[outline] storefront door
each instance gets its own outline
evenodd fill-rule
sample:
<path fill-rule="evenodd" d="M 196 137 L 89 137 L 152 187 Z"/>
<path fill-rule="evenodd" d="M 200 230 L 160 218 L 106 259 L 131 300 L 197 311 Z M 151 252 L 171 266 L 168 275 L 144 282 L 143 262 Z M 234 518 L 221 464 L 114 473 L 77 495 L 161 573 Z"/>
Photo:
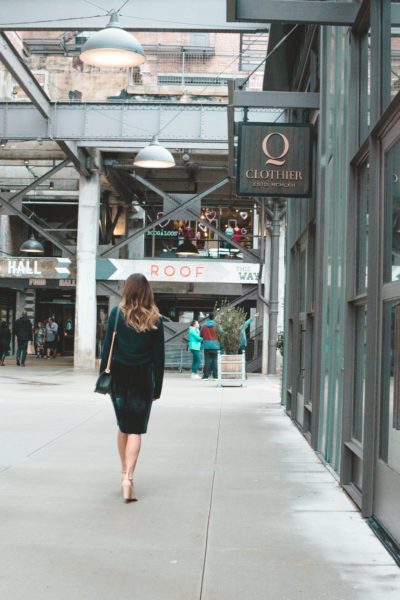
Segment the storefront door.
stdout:
<path fill-rule="evenodd" d="M 2 288 L 0 288 L 0 323 L 4 321 L 12 333 L 13 331 L 15 319 L 15 306 L 16 302 L 15 297 L 15 291 Z M 11 354 L 14 350 L 13 346 L 14 342 L 13 336 L 12 334 L 10 348 Z"/>
<path fill-rule="evenodd" d="M 66 292 L 62 292 L 58 290 L 39 290 L 37 296 L 37 300 L 36 321 L 46 322 L 49 317 L 52 317 L 58 325 L 57 353 L 64 356 L 72 356 L 74 349 L 74 335 L 75 313 L 75 291 Z"/>
<path fill-rule="evenodd" d="M 384 202 L 382 219 L 383 223 L 383 281 L 381 299 L 382 347 L 381 356 L 381 374 L 378 419 L 379 424 L 374 494 L 374 516 L 385 529 L 400 543 L 400 525 L 398 508 L 400 504 L 400 130 L 392 130 L 382 144 L 384 175 Z"/>

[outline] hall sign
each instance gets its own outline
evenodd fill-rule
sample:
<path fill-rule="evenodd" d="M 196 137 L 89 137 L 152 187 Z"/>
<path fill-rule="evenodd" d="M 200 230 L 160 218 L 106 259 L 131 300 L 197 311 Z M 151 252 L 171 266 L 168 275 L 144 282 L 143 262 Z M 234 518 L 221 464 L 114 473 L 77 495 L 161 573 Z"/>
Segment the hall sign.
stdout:
<path fill-rule="evenodd" d="M 239 124 L 238 149 L 237 180 L 237 196 L 305 197 L 311 196 L 312 125 L 306 124 L 274 123 L 261 123 L 243 122 Z"/>
<path fill-rule="evenodd" d="M 255 263 L 237 263 L 226 260 L 223 263 L 211 260 L 207 261 L 197 260 L 177 260 L 173 261 L 109 259 L 97 259 L 96 280 L 125 280 L 133 273 L 138 272 L 143 273 L 150 282 L 179 282 L 236 283 L 253 284 L 257 283 L 259 275 L 259 265 Z"/>
<path fill-rule="evenodd" d="M 42 280 L 51 279 L 60 279 L 70 280 L 76 278 L 76 268 L 75 261 L 73 262 L 68 258 L 0 258 L 0 278 L 25 278 Z"/>

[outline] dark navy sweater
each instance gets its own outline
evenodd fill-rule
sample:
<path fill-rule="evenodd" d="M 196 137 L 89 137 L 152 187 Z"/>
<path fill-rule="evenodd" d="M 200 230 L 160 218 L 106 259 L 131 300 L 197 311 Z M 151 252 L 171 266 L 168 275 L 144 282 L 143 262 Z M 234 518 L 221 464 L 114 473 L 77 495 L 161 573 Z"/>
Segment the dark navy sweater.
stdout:
<path fill-rule="evenodd" d="M 126 365 L 139 365 L 152 363 L 154 367 L 155 383 L 154 398 L 159 398 L 161 393 L 164 369 L 164 330 L 161 318 L 157 325 L 157 329 L 143 332 L 136 332 L 131 326 L 127 325 L 121 311 L 118 320 L 116 341 L 114 347 L 113 360 Z M 107 326 L 102 353 L 100 368 L 100 372 L 106 369 L 115 322 L 117 307 L 114 307 L 110 313 Z"/>

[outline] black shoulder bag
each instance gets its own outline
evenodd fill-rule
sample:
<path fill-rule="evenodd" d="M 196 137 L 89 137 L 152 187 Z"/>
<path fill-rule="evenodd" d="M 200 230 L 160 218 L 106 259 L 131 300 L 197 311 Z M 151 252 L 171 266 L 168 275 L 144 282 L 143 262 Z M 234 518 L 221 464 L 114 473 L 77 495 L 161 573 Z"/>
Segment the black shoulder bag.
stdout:
<path fill-rule="evenodd" d="M 120 307 L 117 308 L 113 334 L 109 354 L 106 369 L 100 373 L 95 386 L 95 392 L 103 394 L 108 394 L 111 390 L 111 383 L 112 379 L 111 366 L 112 357 L 114 348 L 115 340 L 117 333 L 118 317 L 119 319 Z"/>

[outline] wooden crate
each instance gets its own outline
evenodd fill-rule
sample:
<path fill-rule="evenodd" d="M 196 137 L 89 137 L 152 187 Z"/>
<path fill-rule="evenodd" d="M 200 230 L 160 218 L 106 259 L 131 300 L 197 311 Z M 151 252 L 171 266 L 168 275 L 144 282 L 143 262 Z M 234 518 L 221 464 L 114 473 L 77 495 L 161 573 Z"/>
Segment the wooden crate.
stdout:
<path fill-rule="evenodd" d="M 221 355 L 221 379 L 244 379 L 243 368 L 243 357 L 241 353 L 236 355 Z"/>

